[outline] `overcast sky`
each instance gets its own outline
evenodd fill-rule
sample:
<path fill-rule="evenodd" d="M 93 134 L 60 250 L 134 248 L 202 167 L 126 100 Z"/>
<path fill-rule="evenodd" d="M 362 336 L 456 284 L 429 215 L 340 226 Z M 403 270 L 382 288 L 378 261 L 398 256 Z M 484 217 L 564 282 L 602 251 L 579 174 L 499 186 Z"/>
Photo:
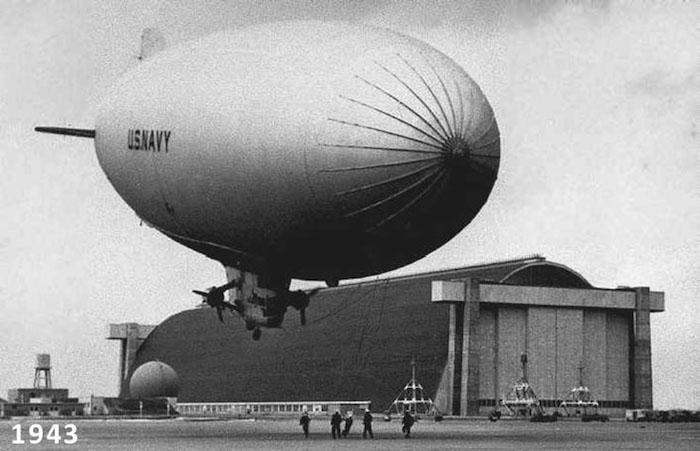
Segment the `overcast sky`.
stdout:
<path fill-rule="evenodd" d="M 91 140 L 39 135 L 31 130 L 37 124 L 93 128 L 97 104 L 107 88 L 137 63 L 141 30 L 156 27 L 172 45 L 222 29 L 285 19 L 340 19 L 386 27 L 426 41 L 458 62 L 480 85 L 494 108 L 503 140 L 500 176 L 490 199 L 472 224 L 441 249 L 396 273 L 438 269 L 539 253 L 576 270 L 598 287 L 647 286 L 666 293 L 666 312 L 652 315 L 652 350 L 655 405 L 660 408 L 683 407 L 700 408 L 700 310 L 697 305 L 700 291 L 700 190 L 699 139 L 700 99 L 700 2 L 597 3 L 587 2 L 536 3 L 347 1 L 229 2 L 60 1 L 12 2 L 0 0 L 0 304 L 0 398 L 11 388 L 32 385 L 35 352 L 52 354 L 54 386 L 68 387 L 75 396 L 117 395 L 118 343 L 105 340 L 109 322 L 156 323 L 199 302 L 190 291 L 225 281 L 221 266 L 144 226 L 111 187 L 99 166 Z"/>

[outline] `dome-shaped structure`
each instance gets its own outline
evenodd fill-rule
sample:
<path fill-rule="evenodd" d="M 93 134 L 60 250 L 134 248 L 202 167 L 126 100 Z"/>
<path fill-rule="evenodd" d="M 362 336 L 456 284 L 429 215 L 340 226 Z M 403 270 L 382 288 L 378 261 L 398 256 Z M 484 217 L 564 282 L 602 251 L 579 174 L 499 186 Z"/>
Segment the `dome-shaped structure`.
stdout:
<path fill-rule="evenodd" d="M 150 361 L 143 364 L 136 369 L 131 376 L 129 385 L 130 395 L 133 398 L 177 397 L 178 391 L 178 377 L 173 368 L 163 362 L 155 361 Z"/>

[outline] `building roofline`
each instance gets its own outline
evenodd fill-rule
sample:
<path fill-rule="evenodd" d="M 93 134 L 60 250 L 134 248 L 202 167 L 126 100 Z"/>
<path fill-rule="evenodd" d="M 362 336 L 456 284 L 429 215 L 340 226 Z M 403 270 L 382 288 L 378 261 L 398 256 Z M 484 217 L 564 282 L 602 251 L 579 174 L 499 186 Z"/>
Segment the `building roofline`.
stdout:
<path fill-rule="evenodd" d="M 507 280 L 519 272 L 535 266 L 542 266 L 546 265 L 560 268 L 570 273 L 578 278 L 589 288 L 593 288 L 592 284 L 584 278 L 581 274 L 567 266 L 562 264 L 543 260 L 532 263 L 529 263 L 521 267 L 515 269 L 508 274 L 499 281 L 501 283 L 506 283 Z"/>
<path fill-rule="evenodd" d="M 324 291 L 337 290 L 341 289 L 381 283 L 388 283 L 399 282 L 407 280 L 437 277 L 466 270 L 491 269 L 520 263 L 524 265 L 541 263 L 545 262 L 554 265 L 569 269 L 563 265 L 558 264 L 547 261 L 545 257 L 539 254 L 532 254 L 526 256 L 510 259 L 481 263 L 465 266 L 454 267 L 446 269 L 426 272 L 418 272 L 401 275 L 378 278 L 371 280 L 364 279 L 359 281 L 343 284 L 341 284 L 337 287 L 324 288 Z M 574 274 L 579 275 L 575 271 L 571 270 Z M 522 268 L 515 268 L 516 271 Z"/>

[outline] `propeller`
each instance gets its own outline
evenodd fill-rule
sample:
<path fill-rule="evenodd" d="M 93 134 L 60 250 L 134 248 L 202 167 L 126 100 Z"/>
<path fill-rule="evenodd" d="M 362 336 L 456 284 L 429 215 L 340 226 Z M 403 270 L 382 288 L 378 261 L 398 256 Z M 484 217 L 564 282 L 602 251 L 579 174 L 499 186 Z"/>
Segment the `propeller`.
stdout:
<path fill-rule="evenodd" d="M 299 290 L 289 293 L 289 297 L 288 304 L 296 309 L 300 312 L 300 321 L 302 326 L 306 324 L 306 316 L 305 311 L 308 306 L 310 302 L 311 297 L 317 294 L 322 288 L 318 287 L 306 292 L 302 290 Z"/>
<path fill-rule="evenodd" d="M 219 320 L 223 323 L 223 310 L 228 309 L 232 311 L 239 312 L 239 308 L 235 305 L 225 300 L 224 295 L 227 290 L 239 286 L 240 282 L 237 280 L 233 280 L 219 287 L 210 287 L 206 292 L 199 290 L 191 290 L 196 294 L 202 296 L 204 301 L 210 306 L 216 309 Z"/>

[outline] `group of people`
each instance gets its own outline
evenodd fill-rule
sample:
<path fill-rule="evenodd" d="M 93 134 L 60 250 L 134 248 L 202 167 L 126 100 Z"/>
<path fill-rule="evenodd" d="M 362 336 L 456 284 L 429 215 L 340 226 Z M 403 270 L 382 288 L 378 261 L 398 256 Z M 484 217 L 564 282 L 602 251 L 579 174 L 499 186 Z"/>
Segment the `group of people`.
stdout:
<path fill-rule="evenodd" d="M 331 426 L 331 435 L 333 439 L 345 438 L 349 435 L 353 422 L 353 416 L 352 411 L 348 411 L 344 418 L 338 409 L 332 414 L 330 422 Z M 362 438 L 374 438 L 372 428 L 372 424 L 373 418 L 369 409 L 365 409 L 363 419 L 363 428 Z M 415 419 L 408 409 L 406 409 L 402 420 L 402 430 L 405 438 L 410 438 L 411 428 L 415 422 Z M 305 438 L 309 436 L 309 430 L 310 418 L 307 411 L 304 410 L 300 419 L 299 423 L 302 427 Z M 346 423 L 341 433 L 341 423 Z"/>
<path fill-rule="evenodd" d="M 345 417 L 342 417 L 340 411 L 336 410 L 334 414 L 331 417 L 330 423 L 331 425 L 331 434 L 333 439 L 339 438 L 343 437 L 343 438 L 347 437 L 350 431 L 351 427 L 353 423 L 353 418 L 352 413 L 350 410 Z M 367 409 L 365 412 L 365 416 L 369 415 L 370 419 L 369 418 L 370 429 L 371 431 L 371 415 Z M 341 434 L 341 424 L 344 420 L 345 424 Z M 365 426 L 365 431 L 367 427 Z M 366 437 L 366 432 L 364 434 Z"/>

